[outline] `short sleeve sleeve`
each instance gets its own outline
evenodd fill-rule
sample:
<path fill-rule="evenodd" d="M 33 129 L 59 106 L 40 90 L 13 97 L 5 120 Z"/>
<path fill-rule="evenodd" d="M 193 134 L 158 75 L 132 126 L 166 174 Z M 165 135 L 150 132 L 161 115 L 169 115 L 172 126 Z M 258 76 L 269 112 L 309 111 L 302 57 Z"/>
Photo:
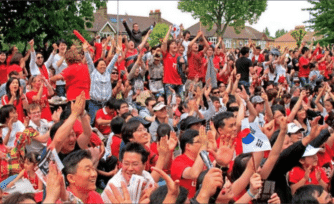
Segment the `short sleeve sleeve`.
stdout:
<path fill-rule="evenodd" d="M 306 172 L 302 171 L 299 167 L 294 167 L 289 173 L 289 183 L 290 183 L 294 184 L 299 182 L 303 177 L 305 173 Z"/>
<path fill-rule="evenodd" d="M 178 159 L 179 160 L 174 160 L 171 168 L 171 176 L 173 180 L 180 180 L 182 179 L 182 175 L 184 171 L 187 167 L 190 167 L 186 165 L 185 164 L 182 160 Z"/>

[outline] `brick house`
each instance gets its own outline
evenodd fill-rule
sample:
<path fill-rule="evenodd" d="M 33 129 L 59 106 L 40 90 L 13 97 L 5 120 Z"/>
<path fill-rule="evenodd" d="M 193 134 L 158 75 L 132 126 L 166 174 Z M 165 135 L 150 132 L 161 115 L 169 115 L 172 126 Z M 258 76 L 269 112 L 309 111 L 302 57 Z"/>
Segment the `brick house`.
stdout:
<path fill-rule="evenodd" d="M 291 36 L 291 32 L 294 30 L 292 30 L 287 33 L 276 39 L 275 38 L 274 45 L 276 47 L 280 46 L 281 51 L 283 51 L 285 47 L 288 47 L 289 49 L 293 49 L 297 48 L 296 40 Z M 307 44 L 309 44 L 313 41 L 315 41 L 321 39 L 321 36 L 314 36 L 315 32 L 313 32 L 307 31 L 307 33 L 303 39 L 304 42 L 305 40 Z M 295 30 L 304 29 L 305 31 L 305 26 L 297 26 L 296 25 Z"/>
<path fill-rule="evenodd" d="M 92 28 L 86 28 L 86 29 L 92 38 L 98 35 L 102 37 L 110 35 L 113 36 L 117 33 L 117 14 L 107 14 L 107 6 L 99 8 L 94 14 L 94 22 Z M 133 23 L 137 23 L 142 31 L 152 25 L 154 22 L 159 23 L 164 23 L 168 25 L 168 26 L 173 24 L 162 18 L 161 19 L 161 14 L 160 10 L 151 11 L 151 10 L 148 17 L 141 16 L 123 15 L 119 15 L 119 30 L 121 35 L 127 35 L 124 27 L 122 23 L 123 19 L 126 19 L 128 25 L 131 30 Z"/>
<path fill-rule="evenodd" d="M 273 43 L 275 41 L 268 37 L 264 34 L 265 33 L 260 32 L 255 29 L 251 27 L 247 26 L 242 30 L 241 29 L 239 34 L 236 33 L 234 28 L 230 26 L 227 26 L 226 30 L 223 36 L 223 38 L 226 48 L 236 48 L 244 46 L 248 44 L 249 39 L 256 43 L 257 46 L 261 46 L 261 48 L 264 48 L 267 42 Z M 204 34 L 208 39 L 211 42 L 215 44 L 218 40 L 218 36 L 217 38 L 215 33 L 216 27 L 216 25 L 213 25 L 212 29 L 209 32 L 203 25 L 202 28 Z M 185 30 L 189 30 L 193 38 L 195 36 L 198 30 L 200 30 L 200 23 L 199 22 Z"/>

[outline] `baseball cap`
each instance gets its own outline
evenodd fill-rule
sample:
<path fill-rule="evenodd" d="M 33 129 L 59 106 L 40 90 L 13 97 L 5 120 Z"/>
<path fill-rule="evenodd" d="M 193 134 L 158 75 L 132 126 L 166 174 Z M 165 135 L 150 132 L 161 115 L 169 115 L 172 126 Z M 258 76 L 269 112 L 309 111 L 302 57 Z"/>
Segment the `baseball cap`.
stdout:
<path fill-rule="evenodd" d="M 316 154 L 317 154 L 318 151 L 322 149 L 320 148 L 314 148 L 314 147 L 310 145 L 309 144 L 306 148 L 304 153 L 302 157 L 312 156 Z"/>
<path fill-rule="evenodd" d="M 153 108 L 153 111 L 159 111 L 167 106 L 162 102 L 158 102 L 160 103 L 155 104 Z"/>
<path fill-rule="evenodd" d="M 264 101 L 262 97 L 260 96 L 254 96 L 251 100 L 251 102 L 255 104 L 259 103 L 263 103 Z"/>
<path fill-rule="evenodd" d="M 288 133 L 295 133 L 301 130 L 302 131 L 306 130 L 305 129 L 301 127 L 300 127 L 294 123 L 289 123 L 288 126 Z"/>

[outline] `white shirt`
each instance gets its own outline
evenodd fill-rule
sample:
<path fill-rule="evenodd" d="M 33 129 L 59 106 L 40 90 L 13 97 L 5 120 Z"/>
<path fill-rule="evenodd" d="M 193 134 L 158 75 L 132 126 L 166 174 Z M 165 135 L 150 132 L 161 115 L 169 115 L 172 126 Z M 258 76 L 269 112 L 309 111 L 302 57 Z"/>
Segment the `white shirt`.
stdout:
<path fill-rule="evenodd" d="M 185 50 L 184 49 L 183 55 L 187 61 L 187 56 L 188 46 L 190 42 L 191 41 L 183 41 L 182 44 L 183 45 Z"/>
<path fill-rule="evenodd" d="M 40 126 L 37 126 L 34 122 L 30 120 L 29 122 L 29 126 L 30 126 L 34 129 L 38 131 L 40 135 L 44 135 L 45 134 L 49 131 L 50 127 L 48 120 L 42 119 L 40 121 Z M 32 138 L 31 143 L 26 145 L 26 149 L 28 153 L 31 152 L 37 152 L 41 153 L 42 149 L 43 150 L 45 146 L 46 148 L 47 143 L 42 143 Z"/>
<path fill-rule="evenodd" d="M 121 182 L 123 182 L 127 183 L 125 179 L 122 174 L 122 169 L 120 169 L 108 182 L 108 183 L 106 186 L 106 187 L 102 193 L 101 196 L 105 204 L 106 203 L 111 203 L 111 202 L 104 191 L 108 190 L 111 192 L 112 192 L 109 186 L 109 184 L 113 184 L 117 189 L 118 187 L 119 192 L 123 193 L 122 192 Z M 154 185 L 155 183 L 155 182 L 152 177 L 150 173 L 144 170 L 141 176 L 142 176 L 146 179 L 147 183 L 144 189 L 142 190 L 149 188 L 150 184 Z"/>
<path fill-rule="evenodd" d="M 62 57 L 58 54 L 57 53 L 54 57 L 52 64 L 53 68 L 55 69 L 56 73 L 55 73 L 56 75 L 61 73 L 64 69 L 68 67 L 68 66 L 65 60 L 64 59 L 62 63 L 59 68 L 57 65 L 57 63 L 61 58 Z M 66 84 L 65 81 L 59 80 L 56 83 L 56 85 L 64 85 Z"/>
<path fill-rule="evenodd" d="M 30 67 L 30 71 L 32 76 L 40 75 L 41 74 L 39 69 L 36 63 L 36 52 L 34 51 L 35 52 L 31 52 L 31 57 L 29 65 Z M 55 55 L 52 52 L 48 59 L 44 64 L 47 69 L 48 75 L 49 73 L 49 69 L 52 64 L 53 60 Z"/>
<path fill-rule="evenodd" d="M 276 64 L 276 70 L 277 76 L 275 80 L 276 84 L 281 76 L 287 77 L 286 76 L 286 70 L 282 65 Z"/>
<path fill-rule="evenodd" d="M 14 147 L 14 145 L 16 137 L 16 133 L 19 132 L 23 132 L 25 129 L 25 127 L 21 121 L 16 121 L 18 122 L 13 123 L 12 127 L 12 131 L 11 131 L 7 145 L 9 147 Z M 2 129 L 2 136 L 4 139 L 8 133 L 9 129 L 10 128 L 6 127 Z"/>

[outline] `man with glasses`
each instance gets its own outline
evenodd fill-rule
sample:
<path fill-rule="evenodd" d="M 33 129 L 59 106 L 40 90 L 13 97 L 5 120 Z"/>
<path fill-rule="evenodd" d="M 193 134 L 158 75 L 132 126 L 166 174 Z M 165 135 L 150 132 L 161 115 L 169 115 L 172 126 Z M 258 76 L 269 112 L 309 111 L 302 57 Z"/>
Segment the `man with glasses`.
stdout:
<path fill-rule="evenodd" d="M 31 143 L 26 145 L 26 147 L 27 153 L 31 152 L 35 152 L 42 153 L 43 150 L 46 146 L 46 144 L 50 138 L 49 130 L 52 123 L 50 123 L 46 120 L 45 119 L 41 119 L 41 109 L 40 105 L 39 105 L 35 103 L 29 105 L 27 112 L 30 119 L 29 124 L 29 126 L 38 131 L 39 133 L 37 136 L 32 138 Z"/>
<path fill-rule="evenodd" d="M 29 67 L 30 65 L 30 71 L 32 76 L 40 75 L 44 76 L 48 81 L 49 77 L 49 70 L 52 64 L 52 63 L 57 51 L 57 45 L 55 44 L 53 44 L 53 51 L 50 56 L 48 60 L 44 63 L 44 58 L 42 53 L 41 52 L 37 52 L 37 54 L 34 49 L 34 40 L 32 40 L 29 42 L 30 48 L 30 62 Z"/>
<path fill-rule="evenodd" d="M 149 122 L 153 122 L 155 119 L 154 110 L 153 112 L 153 107 L 156 103 L 156 101 L 154 97 L 150 97 L 146 99 L 145 102 L 146 107 L 143 109 L 139 111 L 139 116 L 143 118 L 144 119 Z"/>

